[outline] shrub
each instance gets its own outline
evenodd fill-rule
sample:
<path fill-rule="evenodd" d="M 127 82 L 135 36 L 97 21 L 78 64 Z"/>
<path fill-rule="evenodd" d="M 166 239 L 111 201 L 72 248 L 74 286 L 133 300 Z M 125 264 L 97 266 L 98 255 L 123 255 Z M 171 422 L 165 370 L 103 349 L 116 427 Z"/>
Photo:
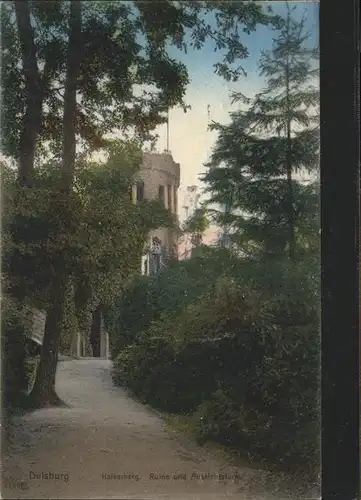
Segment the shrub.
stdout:
<path fill-rule="evenodd" d="M 165 317 L 168 321 L 174 321 L 177 316 L 183 312 L 186 307 L 196 301 L 200 296 L 213 290 L 216 281 L 226 270 L 235 265 L 236 260 L 225 251 L 207 251 L 204 255 L 185 261 L 174 262 L 160 275 L 148 277 L 142 276 L 131 282 L 123 292 L 104 313 L 105 326 L 110 336 L 110 345 L 113 359 L 127 345 L 136 341 L 140 333 L 150 329 L 154 322 L 161 322 Z"/>
<path fill-rule="evenodd" d="M 2 383 L 3 405 L 4 409 L 15 406 L 22 405 L 23 398 L 28 389 L 29 384 L 28 375 L 26 367 L 26 332 L 31 326 L 31 315 L 29 310 L 20 302 L 12 298 L 8 294 L 4 294 L 2 306 L 2 350 L 3 354 L 2 363 Z"/>
<path fill-rule="evenodd" d="M 167 404 L 167 394 L 172 392 L 171 387 L 167 388 L 168 381 L 164 378 L 160 372 L 167 365 L 173 361 L 174 351 L 170 344 L 162 339 L 152 338 L 148 338 L 142 340 L 136 344 L 129 345 L 123 349 L 114 361 L 113 366 L 113 381 L 118 385 L 124 385 L 141 398 L 157 407 L 165 408 Z"/>
<path fill-rule="evenodd" d="M 264 436 L 267 432 L 267 427 L 269 423 L 265 415 L 260 414 L 254 409 L 246 408 L 235 401 L 224 391 L 218 389 L 211 397 L 200 405 L 192 417 L 193 424 L 198 441 L 203 442 L 207 440 L 213 440 L 237 449 L 250 449 L 257 439 Z"/>
<path fill-rule="evenodd" d="M 186 302 L 177 310 L 162 310 L 155 321 L 151 321 L 134 343 L 120 353 L 114 366 L 115 382 L 129 387 L 145 401 L 164 411 L 189 415 L 198 441 L 212 440 L 252 454 L 282 468 L 294 469 L 298 467 L 315 469 L 319 463 L 319 426 L 320 348 L 318 286 L 317 273 L 306 263 L 291 264 L 273 261 L 271 269 L 264 262 L 238 263 L 238 270 L 244 270 L 235 276 L 228 276 L 224 271 L 215 279 L 198 291 L 198 297 Z"/>

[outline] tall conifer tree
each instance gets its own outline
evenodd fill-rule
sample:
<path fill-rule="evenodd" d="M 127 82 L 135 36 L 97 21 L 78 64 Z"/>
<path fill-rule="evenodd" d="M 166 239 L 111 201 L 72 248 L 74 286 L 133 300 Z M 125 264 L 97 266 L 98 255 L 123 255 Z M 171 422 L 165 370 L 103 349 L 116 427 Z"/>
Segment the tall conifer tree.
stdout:
<path fill-rule="evenodd" d="M 270 51 L 262 53 L 259 64 L 260 75 L 265 78 L 265 86 L 253 99 L 249 99 L 239 92 L 232 95 L 233 102 L 241 102 L 244 110 L 231 113 L 231 122 L 227 125 L 214 124 L 214 128 L 220 133 L 206 172 L 203 178 L 211 195 L 211 202 L 223 206 L 223 210 L 217 214 L 217 221 L 228 230 L 232 227 L 231 235 L 245 253 L 263 252 L 278 255 L 287 252 L 290 259 L 295 260 L 299 252 L 308 248 L 317 248 L 318 234 L 318 185 L 314 178 L 318 167 L 319 134 L 318 125 L 318 111 L 319 93 L 316 85 L 318 49 L 309 46 L 309 35 L 305 28 L 305 16 L 298 21 L 291 16 L 300 7 L 287 5 L 287 14 Z M 310 173 L 311 182 L 301 182 L 299 174 Z"/>

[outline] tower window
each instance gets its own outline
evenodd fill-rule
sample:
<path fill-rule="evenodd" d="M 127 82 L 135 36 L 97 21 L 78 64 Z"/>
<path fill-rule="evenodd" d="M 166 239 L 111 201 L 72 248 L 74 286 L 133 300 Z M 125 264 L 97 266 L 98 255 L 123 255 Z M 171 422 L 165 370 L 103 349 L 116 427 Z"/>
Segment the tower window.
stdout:
<path fill-rule="evenodd" d="M 177 204 L 178 206 L 177 195 L 177 188 L 178 187 L 174 186 L 174 213 L 177 214 L 178 209 Z"/>
<path fill-rule="evenodd" d="M 168 185 L 167 187 L 168 203 L 168 209 L 173 212 L 172 205 L 172 186 Z"/>
<path fill-rule="evenodd" d="M 165 195 L 165 190 L 163 185 L 159 185 L 158 192 L 158 197 L 163 201 L 164 201 Z"/>

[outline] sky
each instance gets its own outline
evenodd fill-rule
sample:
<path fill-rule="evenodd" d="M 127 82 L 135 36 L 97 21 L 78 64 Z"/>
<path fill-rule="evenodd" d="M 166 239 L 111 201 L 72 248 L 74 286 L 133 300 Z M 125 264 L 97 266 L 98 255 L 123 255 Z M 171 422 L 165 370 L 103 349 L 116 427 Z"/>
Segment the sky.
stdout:
<path fill-rule="evenodd" d="M 198 177 L 205 169 L 203 165 L 209 158 L 217 136 L 216 132 L 207 131 L 208 123 L 207 105 L 210 105 L 210 119 L 226 124 L 229 120 L 229 113 L 232 109 L 229 96 L 231 91 L 238 90 L 250 98 L 261 89 L 263 82 L 256 72 L 261 50 L 269 50 L 272 46 L 272 40 L 278 33 L 262 26 L 250 35 L 244 34 L 244 42 L 249 52 L 249 57 L 244 61 L 243 66 L 247 73 L 247 77 L 243 77 L 236 83 L 226 82 L 222 77 L 215 75 L 213 65 L 221 59 L 222 53 L 215 52 L 211 42 L 207 42 L 200 51 L 189 51 L 186 55 L 174 47 L 170 55 L 185 63 L 189 71 L 190 81 L 185 99 L 186 103 L 192 106 L 185 114 L 181 108 L 175 108 L 170 111 L 169 129 L 169 148 L 175 161 L 180 163 L 181 169 L 181 184 L 179 192 L 179 213 L 181 220 L 185 218 L 185 212 L 183 207 L 186 203 L 185 199 L 186 187 L 192 185 L 198 185 L 200 190 L 204 187 Z M 318 43 L 318 2 L 293 2 L 296 7 L 293 17 L 300 18 L 305 11 L 306 17 L 306 27 L 311 33 L 310 44 L 314 45 Z M 160 137 L 156 148 L 160 151 L 166 150 L 167 145 L 167 138 L 166 125 L 161 125 L 158 130 Z M 265 5 L 271 5 L 275 13 L 282 15 L 286 13 L 286 2 L 261 2 Z"/>

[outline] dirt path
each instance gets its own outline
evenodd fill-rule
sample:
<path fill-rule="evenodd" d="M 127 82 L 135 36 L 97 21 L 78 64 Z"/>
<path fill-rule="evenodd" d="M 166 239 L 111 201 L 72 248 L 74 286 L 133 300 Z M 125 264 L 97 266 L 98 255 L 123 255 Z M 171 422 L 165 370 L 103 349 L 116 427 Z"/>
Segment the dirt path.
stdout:
<path fill-rule="evenodd" d="M 110 375 L 110 362 L 92 359 L 62 362 L 59 367 L 57 379 L 58 394 L 72 407 L 57 409 L 45 409 L 15 419 L 11 453 L 3 458 L 2 498 L 101 499 L 154 499 L 194 500 L 209 499 L 268 500 L 285 498 L 279 493 L 269 493 L 276 487 L 269 474 L 252 469 L 234 468 L 173 432 L 169 431 L 158 416 L 139 403 L 128 397 L 124 390 L 113 386 Z M 297 496 L 287 494 L 287 498 L 301 498 Z M 222 479 L 221 474 L 227 475 Z"/>

